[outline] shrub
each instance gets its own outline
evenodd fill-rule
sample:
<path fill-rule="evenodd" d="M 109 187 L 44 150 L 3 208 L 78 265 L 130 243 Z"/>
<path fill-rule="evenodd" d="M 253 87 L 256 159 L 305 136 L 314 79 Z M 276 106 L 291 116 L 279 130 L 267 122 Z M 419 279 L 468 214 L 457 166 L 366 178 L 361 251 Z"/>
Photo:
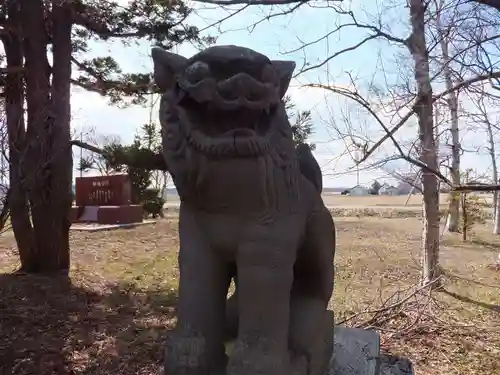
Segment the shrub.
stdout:
<path fill-rule="evenodd" d="M 157 189 L 149 188 L 144 190 L 143 195 L 143 199 L 142 206 L 145 219 L 151 215 L 154 219 L 159 216 L 164 218 L 163 211 L 163 206 L 165 203 L 165 199 L 159 196 L 159 190 Z"/>

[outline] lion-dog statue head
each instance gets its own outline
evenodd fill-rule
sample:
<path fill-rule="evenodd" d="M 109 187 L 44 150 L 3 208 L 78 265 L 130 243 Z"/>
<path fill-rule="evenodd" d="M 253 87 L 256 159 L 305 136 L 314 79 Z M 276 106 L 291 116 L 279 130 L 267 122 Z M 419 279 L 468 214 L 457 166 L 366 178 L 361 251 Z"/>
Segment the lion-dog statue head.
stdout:
<path fill-rule="evenodd" d="M 259 53 L 248 48 L 230 45 L 210 47 L 188 58 L 167 51 L 158 47 L 151 49 L 154 63 L 154 79 L 163 94 L 160 106 L 160 120 L 162 127 L 164 155 L 181 197 L 193 196 L 195 190 L 204 189 L 203 182 L 207 177 L 207 164 L 230 160 L 240 160 L 238 168 L 246 168 L 251 174 L 252 168 L 241 159 L 259 160 L 266 165 L 268 177 L 264 184 L 269 184 L 275 167 L 286 169 L 294 166 L 295 162 L 291 128 L 285 112 L 282 100 L 290 82 L 295 65 L 293 61 L 274 61 Z M 290 184 L 293 174 L 289 170 L 283 174 Z"/>

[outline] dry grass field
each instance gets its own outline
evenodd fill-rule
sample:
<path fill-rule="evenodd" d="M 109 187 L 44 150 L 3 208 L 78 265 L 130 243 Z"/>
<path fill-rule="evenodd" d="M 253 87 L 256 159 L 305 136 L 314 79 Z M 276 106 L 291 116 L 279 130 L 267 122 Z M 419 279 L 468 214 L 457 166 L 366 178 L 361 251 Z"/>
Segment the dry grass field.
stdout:
<path fill-rule="evenodd" d="M 325 203 L 328 207 L 349 208 L 355 208 L 359 207 L 368 208 L 392 208 L 414 210 L 420 210 L 422 203 L 422 195 L 413 195 L 409 197 L 407 195 L 395 196 L 347 196 L 336 193 L 324 193 L 322 196 Z M 481 194 L 479 195 L 486 204 L 491 205 L 492 203 L 492 195 L 488 194 Z M 443 208 L 447 207 L 448 194 L 440 194 L 440 204 Z M 179 197 L 174 195 L 168 197 L 167 204 L 175 205 L 179 203 Z"/>
<path fill-rule="evenodd" d="M 0 374 L 19 375 L 105 375 L 161 375 L 162 345 L 165 334 L 175 323 L 176 286 L 178 274 L 176 263 L 177 236 L 176 219 L 171 217 L 151 226 L 97 233 L 72 233 L 72 258 L 71 281 L 7 274 L 17 267 L 18 258 L 13 238 L 7 234 L 0 238 L 0 325 Z M 338 237 L 336 261 L 335 292 L 331 302 L 338 322 L 349 318 L 346 324 L 378 327 L 382 335 L 383 350 L 408 357 L 413 361 L 417 375 L 487 375 L 500 374 L 500 272 L 487 267 L 500 248 L 500 239 L 491 236 L 488 228 L 477 228 L 470 242 L 462 243 L 458 236 L 444 235 L 442 241 L 442 263 L 446 275 L 443 289 L 431 296 L 424 294 L 412 297 L 401 303 L 419 277 L 420 221 L 416 218 L 392 218 L 336 218 Z M 388 304 L 394 304 L 395 308 L 386 310 Z M 368 309 L 373 313 L 357 315 Z"/>
<path fill-rule="evenodd" d="M 328 193 L 322 195 L 324 201 L 327 206 L 342 207 L 385 207 L 398 208 L 407 207 L 413 209 L 420 209 L 422 202 L 422 195 L 420 194 L 408 197 L 407 195 L 393 196 L 348 196 L 337 194 L 326 194 Z M 447 194 L 440 194 L 440 202 L 441 206 L 446 207 L 448 198 Z M 484 198 L 484 202 L 488 204 L 492 204 L 492 196 L 488 194 L 481 194 L 480 197 Z"/>

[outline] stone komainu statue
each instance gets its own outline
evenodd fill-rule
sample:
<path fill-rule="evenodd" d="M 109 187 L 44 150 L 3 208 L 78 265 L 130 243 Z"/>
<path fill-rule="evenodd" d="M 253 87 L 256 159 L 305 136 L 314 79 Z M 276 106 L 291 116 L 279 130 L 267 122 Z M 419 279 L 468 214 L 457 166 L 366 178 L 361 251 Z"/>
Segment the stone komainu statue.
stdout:
<path fill-rule="evenodd" d="M 209 375 L 226 373 L 230 375 L 324 375 L 333 349 L 333 315 L 327 308 L 333 289 L 333 263 L 335 244 L 335 230 L 332 218 L 321 199 L 321 171 L 307 146 L 294 147 L 291 128 L 282 101 L 296 64 L 289 61 L 271 61 L 265 56 L 250 49 L 236 46 L 213 46 L 188 59 L 156 47 L 152 51 L 155 81 L 163 93 L 160 106 L 164 157 L 181 199 L 179 226 L 180 242 L 179 261 L 180 275 L 177 325 L 168 337 L 165 358 L 166 375 Z M 236 285 L 236 293 L 227 300 L 228 288 L 233 277 Z M 230 357 L 226 356 L 224 342 L 235 339 Z"/>

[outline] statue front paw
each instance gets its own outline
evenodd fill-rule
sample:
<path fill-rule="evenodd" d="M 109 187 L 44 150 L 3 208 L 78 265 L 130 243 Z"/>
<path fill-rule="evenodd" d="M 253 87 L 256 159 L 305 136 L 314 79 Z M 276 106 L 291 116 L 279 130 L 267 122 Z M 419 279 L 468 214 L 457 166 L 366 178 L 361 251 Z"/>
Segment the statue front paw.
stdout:
<path fill-rule="evenodd" d="M 208 368 L 206 360 L 205 345 L 205 340 L 201 337 L 194 335 L 180 335 L 172 334 L 167 338 L 164 363 L 165 374 L 172 375 L 196 375 L 208 373 Z"/>
<path fill-rule="evenodd" d="M 248 374 L 263 375 L 291 375 L 290 357 L 288 351 L 281 353 L 270 351 L 263 348 L 250 348 L 244 343 L 238 342 L 234 345 L 227 367 L 227 375 L 244 375 Z"/>

